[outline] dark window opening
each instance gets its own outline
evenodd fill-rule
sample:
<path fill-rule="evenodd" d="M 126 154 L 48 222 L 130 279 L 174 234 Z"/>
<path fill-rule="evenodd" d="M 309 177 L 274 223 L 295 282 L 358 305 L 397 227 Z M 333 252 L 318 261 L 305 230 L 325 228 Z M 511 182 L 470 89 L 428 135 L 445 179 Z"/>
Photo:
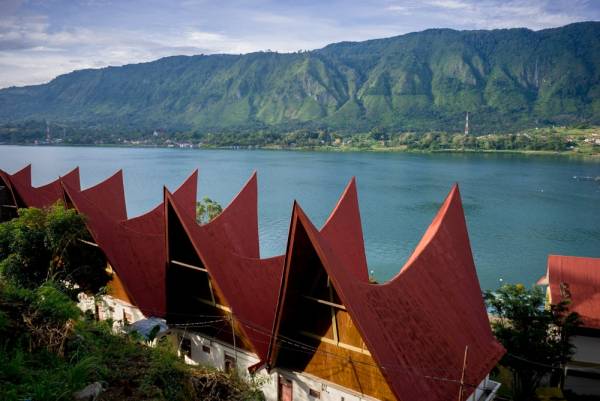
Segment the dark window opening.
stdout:
<path fill-rule="evenodd" d="M 309 396 L 314 397 L 312 398 L 320 399 L 320 392 L 313 389 L 309 389 Z"/>
<path fill-rule="evenodd" d="M 202 351 L 208 354 L 212 353 L 211 352 L 211 348 L 209 346 L 203 345 L 202 347 Z"/>
<path fill-rule="evenodd" d="M 188 338 L 183 337 L 180 342 L 180 351 L 182 356 L 186 356 L 190 358 L 192 357 L 192 351 L 191 340 Z"/>
<path fill-rule="evenodd" d="M 224 365 L 224 369 L 226 373 L 231 373 L 235 368 L 236 364 L 236 360 L 235 358 L 231 356 L 226 354 L 225 356 Z"/>

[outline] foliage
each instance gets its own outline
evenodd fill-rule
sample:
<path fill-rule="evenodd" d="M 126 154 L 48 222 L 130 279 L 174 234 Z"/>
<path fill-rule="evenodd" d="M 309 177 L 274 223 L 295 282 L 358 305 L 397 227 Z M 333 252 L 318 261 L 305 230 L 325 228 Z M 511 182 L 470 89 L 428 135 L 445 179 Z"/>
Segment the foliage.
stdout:
<path fill-rule="evenodd" d="M 211 221 L 215 218 L 221 213 L 223 209 L 221 205 L 217 202 L 213 200 L 208 197 L 204 197 L 202 200 L 197 202 L 196 207 L 196 218 L 199 224 L 205 224 Z"/>
<path fill-rule="evenodd" d="M 458 132 L 463 131 L 465 115 L 469 111 L 474 130 L 479 133 L 514 132 L 520 129 L 555 125 L 600 123 L 600 87 L 598 83 L 599 48 L 596 44 L 600 27 L 599 22 L 583 22 L 546 30 L 508 29 L 488 31 L 462 31 L 435 29 L 384 39 L 333 44 L 314 51 L 293 53 L 259 52 L 242 55 L 205 55 L 168 57 L 151 62 L 111 68 L 81 70 L 57 77 L 48 84 L 0 90 L 0 121 L 6 125 L 0 132 L 0 142 L 46 140 L 47 120 L 51 139 L 79 143 L 114 143 L 125 136 L 130 140 L 139 140 L 139 136 L 180 132 L 192 138 L 197 134 L 241 134 L 268 130 L 281 135 L 300 130 L 330 127 L 346 135 L 380 130 L 384 133 L 437 131 Z M 380 141 L 386 135 L 374 137 Z"/>
<path fill-rule="evenodd" d="M 542 379 L 549 374 L 562 380 L 564 367 L 573 354 L 574 348 L 570 341 L 575 328 L 579 325 L 579 316 L 575 313 L 568 313 L 568 300 L 546 308 L 544 291 L 538 286 L 528 289 L 520 284 L 515 285 L 504 285 L 495 291 L 487 291 L 484 296 L 493 316 L 492 327 L 495 335 L 508 352 L 500 363 L 509 368 L 512 374 L 512 389 L 514 401 L 527 400 L 532 398 Z"/>
<path fill-rule="evenodd" d="M 19 217 L 11 220 L 0 225 L 0 273 L 5 279 L 25 288 L 36 288 L 49 279 L 69 290 L 72 297 L 79 291 L 96 293 L 108 283 L 110 276 L 105 270 L 105 260 L 100 250 L 83 243 L 79 240 L 90 240 L 84 217 L 71 209 L 66 209 L 60 202 L 45 210 L 33 208 L 19 210 Z"/>
<path fill-rule="evenodd" d="M 83 253 L 97 249 L 92 247 L 82 248 L 82 256 L 76 253 L 69 247 L 78 246 L 83 224 L 82 217 L 57 205 L 48 210 L 21 209 L 19 218 L 0 224 L 0 263 L 3 268 L 0 277 L 0 401 L 21 401 L 28 398 L 37 401 L 65 401 L 73 399 L 73 393 L 94 382 L 101 382 L 105 388 L 98 401 L 170 400 L 179 401 L 209 400 L 216 388 L 229 399 L 242 401 L 259 400 L 260 393 L 254 383 L 220 373 L 216 376 L 212 370 L 186 365 L 167 341 L 159 341 L 155 348 L 148 347 L 138 337 L 114 332 L 111 321 L 96 321 L 83 314 L 73 299 L 74 291 L 93 287 L 88 284 L 97 281 L 96 274 L 89 269 L 78 270 L 76 263 L 81 263 Z M 64 279 L 82 285 L 79 289 L 65 284 Z M 100 270 L 104 272 L 104 265 L 99 265 Z"/>

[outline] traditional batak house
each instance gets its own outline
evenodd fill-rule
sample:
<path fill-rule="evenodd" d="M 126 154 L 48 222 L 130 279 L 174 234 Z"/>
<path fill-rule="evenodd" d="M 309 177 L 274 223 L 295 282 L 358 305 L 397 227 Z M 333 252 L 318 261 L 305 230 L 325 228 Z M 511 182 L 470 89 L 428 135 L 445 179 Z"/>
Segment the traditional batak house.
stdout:
<path fill-rule="evenodd" d="M 32 186 L 31 165 L 28 165 L 12 175 L 0 170 L 0 198 L 1 204 L 0 221 L 5 221 L 17 215 L 17 208 L 35 207 L 40 208 L 48 207 L 62 199 L 62 192 L 61 181 L 66 182 L 74 188 L 79 189 L 80 185 L 79 173 L 79 169 L 76 168 L 70 172 L 54 181 L 39 187 Z"/>
<path fill-rule="evenodd" d="M 297 204 L 294 208 L 273 334 L 268 357 L 268 367 L 278 373 L 278 398 L 282 401 L 312 399 L 339 400 L 359 400 L 364 399 L 433 401 L 459 399 L 479 400 L 492 398 L 499 385 L 488 379 L 488 375 L 505 351 L 492 335 L 476 274 L 458 189 L 454 187 L 408 262 L 397 276 L 385 284 L 372 284 L 368 281 L 360 225 L 356 201 L 350 204 L 337 216 L 341 222 L 322 232 L 317 230 Z"/>
<path fill-rule="evenodd" d="M 66 203 L 86 216 L 86 223 L 95 244 L 104 252 L 110 268 L 115 275 L 111 285 L 111 297 L 106 298 L 107 307 L 104 314 L 109 313 L 116 320 L 131 322 L 147 317 L 155 317 L 164 318 L 166 313 L 166 302 L 164 286 L 166 281 L 165 272 L 166 259 L 165 248 L 165 228 L 164 207 L 162 203 L 147 213 L 132 219 L 122 220 L 117 218 L 126 216 L 122 174 L 120 172 L 97 186 L 80 192 L 63 181 Z M 179 199 L 189 212 L 195 211 L 195 204 L 197 185 L 197 170 L 175 192 L 173 196 Z M 118 206 L 108 207 L 113 195 Z"/>
<path fill-rule="evenodd" d="M 546 276 L 538 283 L 547 285 L 548 304 L 557 304 L 564 300 L 569 302 L 568 310 L 579 313 L 582 323 L 573 338 L 573 342 L 576 348 L 574 357 L 567 367 L 567 377 L 565 387 L 582 395 L 600 396 L 600 258 L 577 257 L 573 256 L 550 255 L 548 259 Z"/>
<path fill-rule="evenodd" d="M 167 322 L 171 328 L 179 328 L 172 332 L 180 350 L 190 361 L 209 364 L 227 370 L 235 367 L 240 372 L 247 373 L 249 368 L 255 369 L 266 358 L 283 264 L 283 256 L 260 259 L 259 251 L 256 174 L 253 175 L 240 192 L 217 218 L 201 227 L 196 221 L 195 214 L 187 213 L 167 190 L 165 197 L 167 224 L 167 250 L 169 262 L 167 276 Z"/>

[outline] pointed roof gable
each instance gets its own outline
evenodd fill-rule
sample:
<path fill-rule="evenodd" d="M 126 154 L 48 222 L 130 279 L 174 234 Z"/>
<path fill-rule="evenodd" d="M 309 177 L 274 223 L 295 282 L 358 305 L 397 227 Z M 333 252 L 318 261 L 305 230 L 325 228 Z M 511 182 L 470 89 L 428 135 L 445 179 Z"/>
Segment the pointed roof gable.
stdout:
<path fill-rule="evenodd" d="M 110 177 L 99 183 L 83 190 L 81 192 L 86 195 L 89 200 L 102 208 L 103 212 L 109 217 L 115 220 L 126 220 L 127 218 L 125 195 L 123 177 L 123 171 L 119 170 Z"/>
<path fill-rule="evenodd" d="M 345 264 L 353 261 L 343 255 L 347 250 L 340 241 L 333 241 L 320 234 L 299 206 L 295 203 L 281 292 L 274 328 L 274 338 L 278 335 L 289 276 L 291 250 L 294 245 L 295 231 L 300 227 L 304 229 L 343 304 L 346 308 L 369 350 L 396 397 L 404 401 L 416 400 L 437 401 L 448 399 L 448 394 L 458 394 L 465 347 L 469 347 L 465 382 L 475 386 L 481 382 L 504 353 L 504 349 L 493 337 L 482 298 L 471 251 L 458 187 L 455 185 L 409 260 L 397 276 L 385 284 L 375 285 L 356 278 Z M 269 352 L 269 363 L 273 360 L 276 343 L 272 340 Z M 435 376 L 456 381 L 435 380 Z M 470 387 L 465 397 L 475 389 Z"/>
<path fill-rule="evenodd" d="M 62 198 L 61 180 L 65 182 L 72 187 L 79 190 L 80 186 L 79 171 L 78 167 L 54 181 L 39 187 L 33 187 L 31 179 L 31 164 L 21 170 L 11 175 L 9 175 L 12 187 L 25 207 L 34 207 L 41 208 L 50 206 Z"/>
<path fill-rule="evenodd" d="M 256 259 L 260 257 L 259 244 L 258 215 L 258 200 L 257 173 L 253 172 L 251 176 L 240 191 L 225 209 L 216 217 L 210 222 L 202 226 L 202 230 L 206 232 L 211 236 L 220 239 L 228 239 L 227 244 L 231 249 L 232 252 L 242 256 Z"/>
<path fill-rule="evenodd" d="M 164 208 L 162 204 L 148 213 L 138 218 L 150 230 L 144 231 L 137 231 L 128 226 L 127 221 L 118 221 L 110 217 L 102 210 L 101 206 L 94 203 L 84 194 L 63 183 L 64 188 L 76 209 L 86 216 L 88 227 L 93 238 L 104 252 L 111 265 L 115 270 L 123 283 L 134 304 L 147 316 L 154 316 L 163 317 L 166 312 L 165 279 L 166 258 L 164 226 Z M 197 186 L 197 170 L 182 185 L 173 195 L 187 208 L 195 205 L 195 193 Z M 133 227 L 139 228 L 141 224 Z"/>
<path fill-rule="evenodd" d="M 580 316 L 584 327 L 600 329 L 600 258 L 596 258 L 554 255 L 548 255 L 547 275 L 549 284 L 551 302 L 556 304 L 565 299 L 570 299 L 569 310 L 573 312 L 577 312 Z"/>
<path fill-rule="evenodd" d="M 259 260 L 258 220 L 257 213 L 257 180 L 255 172 L 239 193 L 217 218 L 204 225 L 198 225 L 194 214 L 187 213 L 179 206 L 179 202 L 167 191 L 165 191 L 165 205 L 171 207 L 185 231 L 202 263 L 209 273 L 212 284 L 223 297 L 239 324 L 245 337 L 249 340 L 261 361 L 265 360 L 274 316 L 283 263 L 283 255 Z"/>
<path fill-rule="evenodd" d="M 165 212 L 164 202 L 161 202 L 159 205 L 142 215 L 123 221 L 124 226 L 133 231 L 144 233 L 150 233 L 160 235 L 164 235 L 164 210 Z M 181 202 L 181 207 L 184 207 L 187 213 L 195 215 L 197 194 L 197 190 L 198 170 L 195 170 L 174 193 Z"/>
<path fill-rule="evenodd" d="M 367 282 L 369 279 L 359 207 L 358 196 L 355 177 L 353 177 L 347 185 L 336 206 L 328 219 L 320 230 L 323 237 L 333 244 L 336 249 L 345 249 L 345 251 L 339 255 L 340 261 L 343 265 L 350 269 L 357 279 Z"/>

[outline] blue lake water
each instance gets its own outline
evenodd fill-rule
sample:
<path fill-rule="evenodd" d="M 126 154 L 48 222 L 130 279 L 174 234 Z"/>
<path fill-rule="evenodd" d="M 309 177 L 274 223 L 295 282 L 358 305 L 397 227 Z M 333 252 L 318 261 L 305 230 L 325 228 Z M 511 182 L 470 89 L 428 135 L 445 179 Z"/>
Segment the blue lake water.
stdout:
<path fill-rule="evenodd" d="M 124 148 L 0 146 L 0 168 L 12 173 L 28 163 L 33 163 L 33 185 L 41 185 L 80 165 L 83 188 L 94 185 L 121 167 L 124 171 L 128 212 L 131 217 L 143 213 L 162 201 L 162 184 L 173 190 L 196 168 L 200 169 L 198 195 L 211 197 L 224 205 L 228 204 L 254 170 L 258 170 L 260 231 L 262 256 L 281 254 L 285 249 L 292 204 L 296 198 L 318 227 L 324 222 L 350 178 L 356 175 L 369 266 L 379 281 L 387 280 L 400 270 L 430 223 L 454 182 L 459 183 L 480 281 L 484 288 L 496 287 L 501 279 L 507 282 L 534 283 L 545 271 L 547 254 L 555 254 L 600 257 L 600 182 L 573 178 L 587 176 L 600 176 L 600 163 L 549 156 L 524 156 L 501 154 L 437 154 L 425 155 L 403 154 L 292 152 L 273 151 L 155 149 Z"/>

